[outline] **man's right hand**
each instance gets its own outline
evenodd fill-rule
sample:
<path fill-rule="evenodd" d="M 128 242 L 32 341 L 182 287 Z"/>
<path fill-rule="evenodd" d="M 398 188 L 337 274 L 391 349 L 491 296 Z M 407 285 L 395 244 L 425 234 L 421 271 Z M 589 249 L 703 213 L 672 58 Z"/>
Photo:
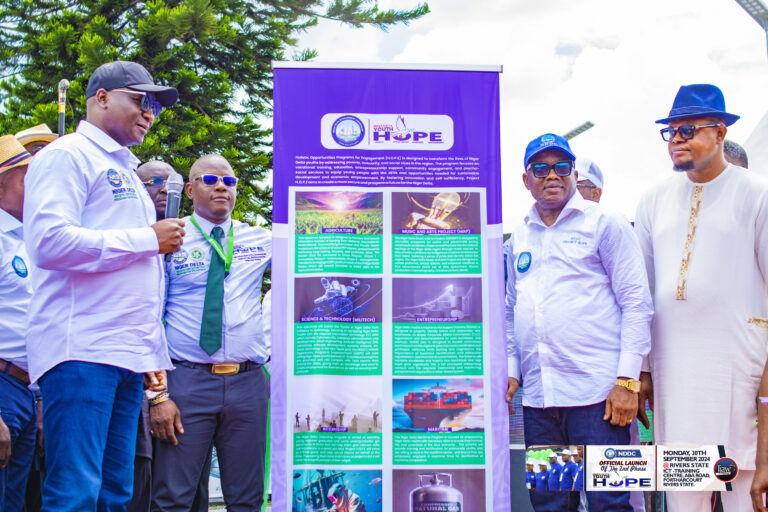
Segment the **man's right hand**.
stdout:
<path fill-rule="evenodd" d="M 174 402 L 170 399 L 157 405 L 150 406 L 150 422 L 152 435 L 161 441 L 168 443 L 172 443 L 174 446 L 178 445 L 178 441 L 176 437 L 175 433 L 183 434 L 184 432 L 180 416 L 180 411 Z"/>
<path fill-rule="evenodd" d="M 4 469 L 10 459 L 11 455 L 11 439 L 10 432 L 8 428 L 0 417 L 0 469 Z"/>
<path fill-rule="evenodd" d="M 185 233 L 184 226 L 186 224 L 182 220 L 175 218 L 160 220 L 151 226 L 155 232 L 158 240 L 159 246 L 158 254 L 163 254 L 172 253 L 178 251 L 181 247 Z"/>
<path fill-rule="evenodd" d="M 652 412 L 654 408 L 653 387 L 652 378 L 650 372 L 640 372 L 640 389 L 638 399 L 638 411 L 637 415 L 638 419 L 646 429 L 650 429 L 650 423 L 646 413 L 645 407 L 646 399 Z"/>
<path fill-rule="evenodd" d="M 515 393 L 516 393 L 519 387 L 519 382 L 516 378 L 508 377 L 508 387 L 506 395 L 506 400 L 509 404 L 509 411 L 510 415 L 514 415 L 514 410 L 512 409 L 511 402 Z"/>

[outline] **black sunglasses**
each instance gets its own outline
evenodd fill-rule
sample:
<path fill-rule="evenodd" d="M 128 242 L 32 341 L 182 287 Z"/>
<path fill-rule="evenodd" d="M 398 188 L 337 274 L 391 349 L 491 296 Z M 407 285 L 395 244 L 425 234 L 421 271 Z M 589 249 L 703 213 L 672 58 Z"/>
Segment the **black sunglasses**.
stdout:
<path fill-rule="evenodd" d="M 146 112 L 151 109 L 155 118 L 159 116 L 164 107 L 149 93 L 125 88 L 111 89 L 111 91 L 114 91 L 137 95 L 142 95 L 142 99 L 140 105 L 139 105 L 142 112 Z"/>
<path fill-rule="evenodd" d="M 527 170 L 531 171 L 535 178 L 545 178 L 549 175 L 551 170 L 554 170 L 556 175 L 560 177 L 565 177 L 570 175 L 573 169 L 573 163 L 569 161 L 567 162 L 559 162 L 552 165 L 542 163 L 528 164 Z"/>
<path fill-rule="evenodd" d="M 216 186 L 221 178 L 224 185 L 228 187 L 236 187 L 238 180 L 238 178 L 230 176 L 221 176 L 210 174 L 205 174 L 196 178 L 195 177 L 195 181 L 200 180 L 207 186 Z"/>
<path fill-rule="evenodd" d="M 709 123 L 711 124 L 695 125 L 684 125 L 677 128 L 669 127 L 661 129 L 660 131 L 662 138 L 665 142 L 669 142 L 673 140 L 678 133 L 683 140 L 691 140 L 695 135 L 696 128 L 717 127 L 723 125 L 719 123 Z"/>

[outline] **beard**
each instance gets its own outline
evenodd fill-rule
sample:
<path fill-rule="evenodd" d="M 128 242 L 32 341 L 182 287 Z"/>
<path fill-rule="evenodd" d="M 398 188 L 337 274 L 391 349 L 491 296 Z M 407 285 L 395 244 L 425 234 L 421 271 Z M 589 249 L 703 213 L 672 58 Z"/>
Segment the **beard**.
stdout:
<path fill-rule="evenodd" d="M 693 170 L 696 164 L 692 161 L 688 161 L 680 165 L 673 165 L 672 169 L 673 169 L 674 172 L 685 172 Z"/>

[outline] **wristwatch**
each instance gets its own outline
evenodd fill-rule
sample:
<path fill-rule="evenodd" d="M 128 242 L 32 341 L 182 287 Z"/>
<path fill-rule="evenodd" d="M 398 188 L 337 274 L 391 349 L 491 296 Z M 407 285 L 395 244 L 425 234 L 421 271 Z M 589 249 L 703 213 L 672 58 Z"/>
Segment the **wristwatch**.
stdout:
<path fill-rule="evenodd" d="M 615 386 L 620 386 L 625 388 L 631 392 L 635 393 L 639 393 L 641 384 L 639 380 L 633 379 L 620 379 L 615 380 Z"/>

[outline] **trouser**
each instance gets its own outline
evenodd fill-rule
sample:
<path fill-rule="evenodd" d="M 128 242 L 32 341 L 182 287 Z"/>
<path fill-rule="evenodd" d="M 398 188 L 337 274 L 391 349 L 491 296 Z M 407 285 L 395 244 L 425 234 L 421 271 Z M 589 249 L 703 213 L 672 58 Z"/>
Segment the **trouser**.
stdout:
<path fill-rule="evenodd" d="M 719 493 L 723 512 L 752 512 L 753 508 L 749 491 L 754 477 L 754 470 L 739 470 L 737 477 L 731 483 L 732 491 L 723 491 Z M 712 510 L 712 492 L 704 491 L 666 491 L 667 512 L 708 512 Z"/>
<path fill-rule="evenodd" d="M 201 475 L 212 444 L 216 447 L 221 475 L 221 483 L 226 507 L 229 512 L 259 512 L 263 502 L 264 468 L 269 387 L 268 380 L 261 367 L 230 376 L 213 375 L 203 367 L 192 368 L 177 362 L 176 369 L 168 374 L 169 392 L 180 411 L 184 434 L 176 434 L 179 442 L 177 446 L 160 442 L 156 443 L 153 483 L 153 512 L 190 511 Z"/>
<path fill-rule="evenodd" d="M 85 512 L 89 511 L 110 512 L 124 511 L 133 491 L 133 471 L 137 426 L 143 386 L 142 375 L 128 370 L 108 365 L 78 361 L 66 361 L 49 370 L 40 380 L 43 397 L 43 418 L 47 474 L 43 488 L 43 512 Z"/>
<path fill-rule="evenodd" d="M 526 446 L 539 445 L 627 445 L 630 439 L 628 426 L 614 426 L 602 419 L 605 412 L 605 401 L 599 403 L 580 407 L 523 408 L 524 432 Z M 535 512 L 551 512 L 578 511 L 580 499 L 579 492 L 558 491 L 560 492 L 529 492 L 531 502 Z M 629 502 L 629 492 L 586 492 L 591 512 L 633 512 Z"/>
<path fill-rule="evenodd" d="M 35 398 L 33 393 L 20 381 L 0 371 L 0 414 L 10 433 L 11 445 L 11 457 L 6 467 L 0 470 L 0 511 L 7 512 L 18 512 L 22 510 L 26 493 L 26 486 L 34 455 L 37 431 Z"/>

